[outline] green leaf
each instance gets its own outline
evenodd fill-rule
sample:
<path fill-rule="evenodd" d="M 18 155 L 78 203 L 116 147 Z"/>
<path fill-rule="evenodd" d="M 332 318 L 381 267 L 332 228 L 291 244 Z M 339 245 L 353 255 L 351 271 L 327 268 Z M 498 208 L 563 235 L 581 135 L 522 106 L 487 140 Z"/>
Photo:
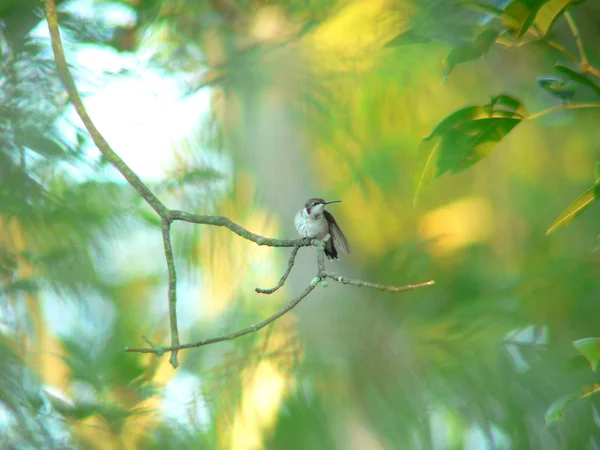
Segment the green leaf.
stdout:
<path fill-rule="evenodd" d="M 186 185 L 202 185 L 219 181 L 225 178 L 226 175 L 210 167 L 199 167 L 197 168 L 193 168 L 182 173 L 176 173 L 167 181 L 158 186 L 159 189 L 171 190 L 182 187 Z"/>
<path fill-rule="evenodd" d="M 454 68 L 456 66 L 459 64 L 480 58 L 484 54 L 481 50 L 477 48 L 472 45 L 464 45 L 451 49 L 446 57 L 445 61 L 445 65 L 444 78 L 446 78 Z"/>
<path fill-rule="evenodd" d="M 495 29 L 488 28 L 476 36 L 471 43 L 453 48 L 448 54 L 445 61 L 445 67 L 444 78 L 448 76 L 455 66 L 462 63 L 480 58 L 486 54 L 494 43 L 499 33 Z"/>
<path fill-rule="evenodd" d="M 385 47 L 392 47 L 404 45 L 418 44 L 427 43 L 432 40 L 428 37 L 422 36 L 418 34 L 413 28 L 407 31 L 398 35 L 392 40 L 385 44 Z"/>
<path fill-rule="evenodd" d="M 37 131 L 32 131 L 25 134 L 19 138 L 19 143 L 33 151 L 43 156 L 50 157 L 64 157 L 67 152 L 67 148 L 53 137 Z"/>
<path fill-rule="evenodd" d="M 522 105 L 518 100 L 508 96 L 492 97 L 491 103 L 483 106 L 475 106 L 464 108 L 455 112 L 440 122 L 433 132 L 422 141 L 419 147 L 415 172 L 415 202 L 422 188 L 429 182 L 446 172 L 457 173 L 473 165 L 488 155 L 494 149 L 498 142 L 523 120 Z"/>
<path fill-rule="evenodd" d="M 589 370 L 589 363 L 583 355 L 578 353 L 578 354 L 574 355 L 567 360 L 565 365 L 567 370 L 572 371 L 580 370 L 582 369 Z"/>
<path fill-rule="evenodd" d="M 18 292 L 24 292 L 33 295 L 38 291 L 38 285 L 36 280 L 31 278 L 24 279 L 18 280 L 6 286 L 2 289 L 2 293 L 8 295 Z"/>
<path fill-rule="evenodd" d="M 461 7 L 462 6 L 471 10 L 483 13 L 491 16 L 498 17 L 502 16 L 503 12 L 502 10 L 496 7 L 483 2 L 471 1 L 464 1 L 459 3 Z"/>
<path fill-rule="evenodd" d="M 538 12 L 543 5 L 550 0 L 513 0 L 504 10 L 502 17 L 502 25 L 507 28 L 513 31 L 514 36 L 518 39 L 524 35 L 534 21 Z"/>
<path fill-rule="evenodd" d="M 569 8 L 577 4 L 582 2 L 582 0 L 548 0 L 538 11 L 535 17 L 535 24 L 542 37 L 546 36 L 553 26 L 558 18 Z"/>
<path fill-rule="evenodd" d="M 45 396 L 48 401 L 57 412 L 64 416 L 70 415 L 75 410 L 72 404 L 48 391 L 44 389 L 43 392 Z"/>
<path fill-rule="evenodd" d="M 577 215 L 581 214 L 586 209 L 590 206 L 592 202 L 600 196 L 600 183 L 596 183 L 591 188 L 586 191 L 568 206 L 553 223 L 546 232 L 546 236 L 555 231 L 557 228 L 565 226 L 571 223 Z"/>
<path fill-rule="evenodd" d="M 598 363 L 600 360 L 600 338 L 589 337 L 591 338 L 584 338 L 573 342 L 574 347 L 588 360 L 593 371 L 597 371 Z"/>
<path fill-rule="evenodd" d="M 524 107 L 520 101 L 516 98 L 512 96 L 505 94 L 501 94 L 497 96 L 491 96 L 489 105 L 492 109 L 497 106 L 501 106 L 510 111 L 518 112 L 525 117 L 526 112 Z"/>
<path fill-rule="evenodd" d="M 146 205 L 142 205 L 141 207 L 137 209 L 137 213 L 146 223 L 152 227 L 161 228 L 162 222 L 160 217 L 155 211 L 147 209 Z"/>
<path fill-rule="evenodd" d="M 538 77 L 537 80 L 538 85 L 545 90 L 551 95 L 562 100 L 567 100 L 572 98 L 575 94 L 575 85 L 570 81 L 566 82 L 560 78 L 556 77 Z"/>
<path fill-rule="evenodd" d="M 199 184 L 208 182 L 212 182 L 221 180 L 225 178 L 224 174 L 213 169 L 208 167 L 202 167 L 200 168 L 196 168 L 186 172 L 176 181 L 180 184 Z"/>
<path fill-rule="evenodd" d="M 565 415 L 564 411 L 566 407 L 578 399 L 578 394 L 570 394 L 559 398 L 553 402 L 547 410 L 545 414 L 545 421 L 548 426 L 553 424 L 563 419 L 564 415 Z"/>
<path fill-rule="evenodd" d="M 553 67 L 559 72 L 567 77 L 571 80 L 575 82 L 583 85 L 591 89 L 600 97 L 600 87 L 590 78 L 586 75 L 568 66 L 558 63 Z"/>
<path fill-rule="evenodd" d="M 595 183 L 599 183 L 600 181 L 600 161 L 597 161 L 595 164 Z"/>

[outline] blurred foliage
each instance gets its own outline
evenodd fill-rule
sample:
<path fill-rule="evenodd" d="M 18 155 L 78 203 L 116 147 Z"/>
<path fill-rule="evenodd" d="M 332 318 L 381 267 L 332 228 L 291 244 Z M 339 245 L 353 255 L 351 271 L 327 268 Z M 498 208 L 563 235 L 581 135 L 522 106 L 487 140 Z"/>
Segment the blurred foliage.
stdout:
<path fill-rule="evenodd" d="M 3 448 L 356 448 L 475 449 L 484 448 L 581 449 L 598 447 L 598 344 L 599 252 L 592 250 L 598 235 L 598 169 L 588 191 L 597 154 L 600 8 L 597 2 L 560 0 L 464 1 L 352 0 L 131 0 L 90 2 L 94 14 L 78 14 L 78 1 L 59 3 L 59 19 L 78 82 L 97 76 L 106 84 L 128 74 L 89 74 L 74 62 L 78 48 L 104 48 L 184 80 L 189 98 L 208 85 L 212 87 L 210 118 L 198 117 L 198 135 L 182 136 L 164 180 L 148 183 L 159 196 L 194 212 L 223 214 L 260 235 L 292 234 L 291 217 L 309 196 L 343 199 L 334 212 L 354 251 L 336 271 L 380 283 L 400 285 L 435 278 L 436 287 L 396 296 L 329 283 L 268 329 L 234 341 L 181 352 L 182 366 L 175 372 L 165 359 L 122 351 L 146 333 L 154 342 L 168 342 L 165 269 L 156 218 L 128 186 L 105 175 L 103 159 L 90 157 L 87 134 L 63 124 L 71 112 L 48 53 L 49 43 L 35 32 L 43 15 L 38 1 L 0 1 L 0 426 Z M 271 297 L 254 295 L 254 288 L 276 283 L 288 258 L 284 251 L 253 246 L 224 230 L 176 225 L 174 239 L 179 271 L 179 310 L 183 340 L 192 341 L 240 328 L 268 316 L 313 276 L 299 261 L 285 289 Z M 110 22 L 120 7 L 134 20 Z"/>

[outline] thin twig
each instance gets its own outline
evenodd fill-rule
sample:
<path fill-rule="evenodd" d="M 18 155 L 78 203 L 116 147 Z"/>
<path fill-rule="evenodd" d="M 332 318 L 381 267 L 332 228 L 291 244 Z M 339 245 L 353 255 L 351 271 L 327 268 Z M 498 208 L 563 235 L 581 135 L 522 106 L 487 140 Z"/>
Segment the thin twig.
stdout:
<path fill-rule="evenodd" d="M 167 219 L 162 219 L 162 233 L 164 246 L 165 256 L 168 268 L 168 289 L 169 311 L 169 316 L 171 336 L 171 348 L 177 348 L 180 343 L 179 338 L 176 307 L 177 307 L 177 277 L 175 263 L 171 241 L 170 230 L 171 221 Z M 173 367 L 177 369 L 178 365 L 177 350 L 172 350 L 170 360 Z"/>
<path fill-rule="evenodd" d="M 278 283 L 275 287 L 269 289 L 265 289 L 257 288 L 254 290 L 258 293 L 265 294 L 271 294 L 281 288 L 285 283 L 293 267 L 295 260 L 295 258 L 300 248 L 301 247 L 294 247 L 292 251 L 288 262 L 288 266 L 286 271 L 280 279 Z"/>
<path fill-rule="evenodd" d="M 575 39 L 578 49 L 582 65 L 587 65 L 588 61 L 580 34 L 577 26 L 572 16 L 568 10 L 563 14 L 567 21 L 572 34 Z"/>
<path fill-rule="evenodd" d="M 416 284 L 401 286 L 396 286 L 377 284 L 356 279 L 352 279 L 329 272 L 322 272 L 323 276 L 334 280 L 344 284 L 361 287 L 365 287 L 379 290 L 392 293 L 395 293 L 407 291 L 422 287 L 431 286 L 435 284 L 434 280 L 431 280 Z"/>
<path fill-rule="evenodd" d="M 232 340 L 244 335 L 256 332 L 278 319 L 298 305 L 317 285 L 311 282 L 300 295 L 294 298 L 283 308 L 276 313 L 264 320 L 248 327 L 229 334 L 186 344 L 182 344 L 175 347 L 159 347 L 159 351 L 174 351 L 192 348 L 199 347 L 223 341 Z M 146 348 L 126 348 L 126 352 L 157 353 L 157 349 L 154 344 Z"/>
<path fill-rule="evenodd" d="M 544 41 L 547 45 L 555 49 L 560 52 L 566 56 L 577 65 L 579 66 L 580 62 L 578 58 L 572 53 L 565 48 L 565 47 L 558 43 L 553 41 Z"/>
<path fill-rule="evenodd" d="M 323 275 L 325 271 L 325 264 L 324 255 L 325 257 L 324 248 L 324 242 L 322 241 L 317 241 L 316 247 L 317 262 L 318 272 L 317 276 L 323 279 Z"/>
<path fill-rule="evenodd" d="M 547 114 L 548 114 L 562 110 L 571 109 L 599 108 L 600 108 L 600 103 L 588 103 L 586 104 L 570 104 L 562 105 L 546 109 L 533 114 L 524 119 L 529 120 L 536 119 Z"/>

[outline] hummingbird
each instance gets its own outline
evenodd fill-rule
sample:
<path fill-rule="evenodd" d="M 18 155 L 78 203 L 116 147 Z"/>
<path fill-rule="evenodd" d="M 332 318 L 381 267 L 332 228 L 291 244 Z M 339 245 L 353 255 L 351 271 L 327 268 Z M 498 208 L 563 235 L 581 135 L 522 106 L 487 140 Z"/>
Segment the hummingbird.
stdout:
<path fill-rule="evenodd" d="M 332 214 L 324 209 L 325 205 L 341 202 L 341 200 L 329 201 L 328 202 L 321 198 L 312 198 L 307 201 L 305 205 L 295 216 L 295 226 L 301 236 L 317 239 L 324 241 L 324 251 L 329 260 L 339 259 L 336 247 L 341 245 L 346 252 L 350 254 L 350 249 L 347 240 Z"/>

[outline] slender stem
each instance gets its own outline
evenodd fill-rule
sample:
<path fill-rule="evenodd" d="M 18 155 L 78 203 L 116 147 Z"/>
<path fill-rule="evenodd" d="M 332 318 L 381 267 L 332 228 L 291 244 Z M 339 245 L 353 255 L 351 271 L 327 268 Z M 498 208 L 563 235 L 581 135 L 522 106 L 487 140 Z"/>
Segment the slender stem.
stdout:
<path fill-rule="evenodd" d="M 422 287 L 431 286 L 435 284 L 434 280 L 431 280 L 417 284 L 401 286 L 394 286 L 378 284 L 345 277 L 329 272 L 323 272 L 322 275 L 344 284 L 360 287 L 365 287 L 379 290 L 392 293 L 402 292 L 411 290 Z"/>
<path fill-rule="evenodd" d="M 324 277 L 325 267 L 325 263 L 324 242 L 319 240 L 316 246 L 317 257 L 318 277 L 322 278 Z"/>
<path fill-rule="evenodd" d="M 533 114 L 525 118 L 527 120 L 537 119 L 538 118 L 545 115 L 562 110 L 573 109 L 599 108 L 600 108 L 600 103 L 589 103 L 587 104 L 570 104 L 562 105 L 546 109 Z"/>
<path fill-rule="evenodd" d="M 171 348 L 174 348 L 171 352 L 170 362 L 174 368 L 178 367 L 177 348 L 180 344 L 177 320 L 177 313 L 176 309 L 177 303 L 177 277 L 175 264 L 171 240 L 170 229 L 171 221 L 167 219 L 162 219 L 162 233 L 164 246 L 165 256 L 168 268 L 168 291 L 169 313 L 171 337 Z"/>
<path fill-rule="evenodd" d="M 578 66 L 580 65 L 580 62 L 578 58 L 559 43 L 552 41 L 545 41 L 547 45 L 553 48 L 562 53 Z"/>
<path fill-rule="evenodd" d="M 597 79 L 600 80 L 600 70 L 597 69 L 593 66 L 589 64 L 588 64 L 583 67 L 582 68 L 583 71 L 588 73 Z"/>
<path fill-rule="evenodd" d="M 87 130 L 100 151 L 106 158 L 122 175 L 128 182 L 147 202 L 162 218 L 166 217 L 168 211 L 164 204 L 155 196 L 141 180 L 138 176 L 113 150 L 96 127 L 89 116 L 82 102 L 73 78 L 68 68 L 61 39 L 59 30 L 55 0 L 45 0 L 46 8 L 46 14 L 51 40 L 54 57 L 59 76 L 68 94 L 69 98 Z"/>
<path fill-rule="evenodd" d="M 566 11 L 564 15 L 568 23 L 570 29 L 575 39 L 578 49 L 582 65 L 587 65 L 588 63 L 587 57 L 585 51 L 581 37 L 577 26 L 570 12 Z"/>
<path fill-rule="evenodd" d="M 203 346 L 228 340 L 232 340 L 241 336 L 258 331 L 276 320 L 288 312 L 300 303 L 319 283 L 323 278 L 330 278 L 341 283 L 355 286 L 375 289 L 392 293 L 397 293 L 434 285 L 434 280 L 411 285 L 399 286 L 382 285 L 345 277 L 324 271 L 319 271 L 317 276 L 304 290 L 301 294 L 293 299 L 283 308 L 273 315 L 262 321 L 245 328 L 229 334 L 185 344 L 172 345 L 169 347 L 161 347 L 154 344 L 144 337 L 143 338 L 149 347 L 141 348 L 125 348 L 126 352 L 152 353 L 158 356 L 162 355 L 165 351 L 174 351 Z M 323 253 L 322 249 L 317 248 L 317 252 Z M 324 258 L 317 255 L 318 261 Z"/>
<path fill-rule="evenodd" d="M 248 327 L 229 334 L 190 343 L 169 347 L 159 348 L 160 351 L 174 351 L 203 346 L 219 342 L 235 339 L 242 336 L 256 332 L 275 321 L 298 305 L 317 285 L 310 283 L 301 294 L 294 298 L 283 308 L 271 316 L 264 320 Z M 149 348 L 126 348 L 126 352 L 157 353 L 156 345 L 152 344 Z"/>
<path fill-rule="evenodd" d="M 295 258 L 298 252 L 300 247 L 294 247 L 292 251 L 288 262 L 288 266 L 286 271 L 280 279 L 278 283 L 275 287 L 269 289 L 265 289 L 257 288 L 254 290 L 258 293 L 265 294 L 271 294 L 281 288 L 285 283 L 293 267 L 295 262 Z"/>

